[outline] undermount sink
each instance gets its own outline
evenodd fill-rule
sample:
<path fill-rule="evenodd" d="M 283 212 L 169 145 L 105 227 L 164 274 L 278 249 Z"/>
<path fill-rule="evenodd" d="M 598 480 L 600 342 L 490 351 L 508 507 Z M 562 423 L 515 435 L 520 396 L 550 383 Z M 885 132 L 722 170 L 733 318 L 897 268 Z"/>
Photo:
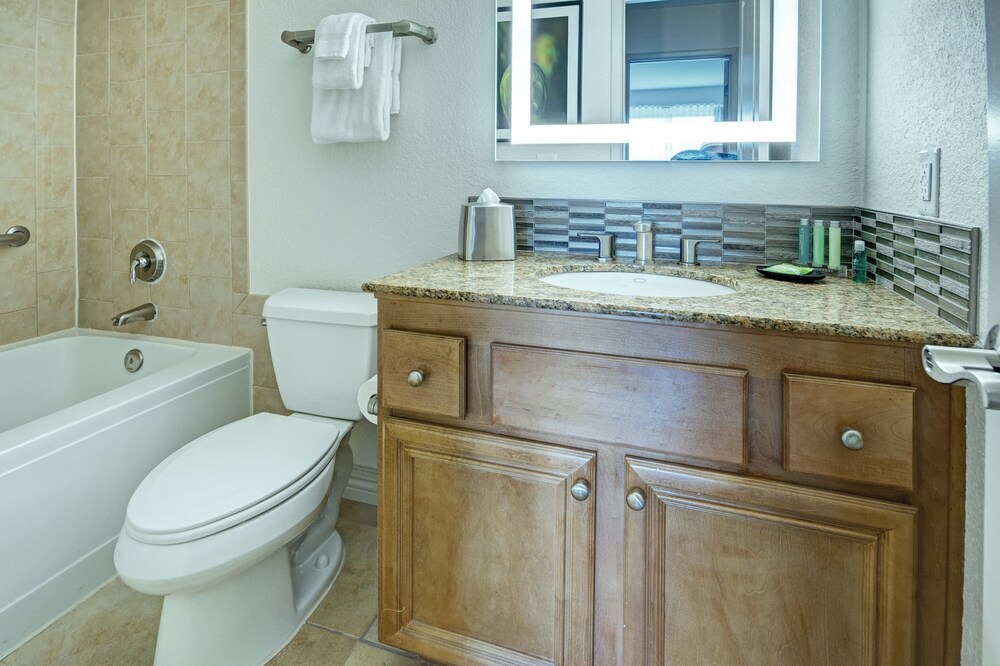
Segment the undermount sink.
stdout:
<path fill-rule="evenodd" d="M 644 273 L 620 272 L 570 272 L 543 277 L 541 281 L 556 286 L 584 291 L 616 295 L 656 297 L 665 298 L 690 298 L 720 296 L 735 293 L 734 289 L 713 282 L 679 277 Z"/>

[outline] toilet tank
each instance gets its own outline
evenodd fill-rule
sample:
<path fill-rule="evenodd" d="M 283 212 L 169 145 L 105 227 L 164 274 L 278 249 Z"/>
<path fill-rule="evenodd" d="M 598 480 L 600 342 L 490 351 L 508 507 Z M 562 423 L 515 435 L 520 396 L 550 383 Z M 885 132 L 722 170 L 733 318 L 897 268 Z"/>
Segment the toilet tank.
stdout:
<path fill-rule="evenodd" d="M 377 323 L 376 299 L 370 294 L 306 289 L 286 289 L 268 298 L 263 309 L 274 369 L 281 397 L 286 408 L 294 412 L 355 421 L 362 418 L 357 403 L 357 392 L 361 385 L 376 373 L 377 361 L 376 327 Z"/>

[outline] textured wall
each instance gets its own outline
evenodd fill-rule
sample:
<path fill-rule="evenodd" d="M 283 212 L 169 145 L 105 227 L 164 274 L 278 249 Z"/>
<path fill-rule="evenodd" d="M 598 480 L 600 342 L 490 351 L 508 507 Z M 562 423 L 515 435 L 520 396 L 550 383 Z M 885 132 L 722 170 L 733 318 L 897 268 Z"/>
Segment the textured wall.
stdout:
<path fill-rule="evenodd" d="M 31 242 L 20 248 L 0 247 L 0 345 L 72 327 L 76 317 L 75 213 L 73 183 L 73 56 L 75 0 L 1 0 L 0 5 L 0 233 L 17 224 L 31 230 Z"/>
<path fill-rule="evenodd" d="M 309 139 L 311 59 L 280 43 L 280 31 L 312 28 L 331 7 L 315 0 L 291 0 L 281 3 L 250 0 L 250 78 L 249 83 L 251 288 L 267 294 L 289 285 L 357 289 L 362 281 L 455 251 L 458 208 L 466 196 L 492 184 L 502 195 L 550 198 L 615 198 L 637 200 L 769 202 L 816 205 L 846 205 L 858 200 L 861 190 L 864 84 L 864 52 L 857 47 L 863 18 L 855 2 L 824 2 L 823 84 L 824 105 L 821 162 L 809 164 L 629 164 L 495 163 L 493 128 L 494 40 L 493 3 L 485 0 L 377 0 L 338 3 L 337 11 L 362 10 L 382 20 L 408 18 L 438 27 L 441 37 L 433 47 L 408 38 L 404 47 L 402 114 L 393 119 L 392 138 L 385 144 L 314 146 Z"/>
<path fill-rule="evenodd" d="M 243 303 L 248 293 L 246 197 L 246 7 L 241 0 L 201 3 L 184 0 L 79 0 L 77 101 L 80 292 L 80 326 L 108 330 L 113 314 L 152 300 L 159 308 L 159 318 L 151 324 L 131 324 L 125 331 L 222 344 L 237 344 L 258 349 L 255 378 L 260 406 L 272 404 L 274 381 L 255 303 Z M 148 236 L 164 243 L 169 265 L 163 281 L 155 286 L 128 283 L 130 248 Z"/>

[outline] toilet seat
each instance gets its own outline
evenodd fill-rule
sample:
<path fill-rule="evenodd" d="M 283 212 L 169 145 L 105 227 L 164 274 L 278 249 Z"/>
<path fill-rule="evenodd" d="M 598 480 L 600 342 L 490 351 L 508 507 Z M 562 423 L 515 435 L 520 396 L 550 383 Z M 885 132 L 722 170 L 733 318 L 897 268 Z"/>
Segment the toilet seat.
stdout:
<path fill-rule="evenodd" d="M 138 542 L 154 545 L 182 544 L 213 535 L 252 519 L 293 497 L 317 478 L 333 460 L 345 432 L 334 422 L 318 422 L 263 413 L 224 426 L 190 443 L 166 459 L 145 478 L 134 494 L 126 510 L 125 532 Z"/>

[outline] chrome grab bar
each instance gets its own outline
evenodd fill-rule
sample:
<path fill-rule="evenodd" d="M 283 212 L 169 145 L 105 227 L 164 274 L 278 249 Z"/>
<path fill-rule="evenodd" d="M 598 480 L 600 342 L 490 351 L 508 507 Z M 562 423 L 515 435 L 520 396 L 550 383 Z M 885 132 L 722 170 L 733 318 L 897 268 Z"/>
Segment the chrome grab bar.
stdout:
<path fill-rule="evenodd" d="M 13 226 L 4 234 L 0 234 L 0 246 L 19 247 L 24 245 L 30 240 L 30 233 L 28 229 L 22 226 Z"/>
<path fill-rule="evenodd" d="M 385 23 L 374 23 L 367 26 L 367 33 L 392 32 L 395 37 L 413 36 L 421 38 L 425 44 L 433 44 L 439 39 L 435 28 L 426 26 L 407 20 L 402 20 L 397 22 Z M 284 31 L 281 36 L 283 42 L 305 54 L 309 53 L 315 40 L 315 31 L 310 29 L 305 31 Z"/>

